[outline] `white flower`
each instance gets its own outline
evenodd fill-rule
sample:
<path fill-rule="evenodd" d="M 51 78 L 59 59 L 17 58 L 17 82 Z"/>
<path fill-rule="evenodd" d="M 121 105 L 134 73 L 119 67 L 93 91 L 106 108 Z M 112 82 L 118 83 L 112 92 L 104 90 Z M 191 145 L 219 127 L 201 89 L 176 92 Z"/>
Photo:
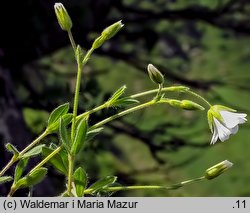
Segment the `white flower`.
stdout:
<path fill-rule="evenodd" d="M 228 139 L 231 134 L 236 134 L 238 130 L 238 125 L 244 123 L 248 120 L 246 118 L 247 114 L 243 113 L 236 113 L 235 110 L 229 108 L 224 106 L 218 105 L 213 105 L 208 111 L 208 120 L 210 128 L 213 134 L 211 141 L 211 144 L 215 144 L 218 139 L 218 138 L 223 142 Z"/>

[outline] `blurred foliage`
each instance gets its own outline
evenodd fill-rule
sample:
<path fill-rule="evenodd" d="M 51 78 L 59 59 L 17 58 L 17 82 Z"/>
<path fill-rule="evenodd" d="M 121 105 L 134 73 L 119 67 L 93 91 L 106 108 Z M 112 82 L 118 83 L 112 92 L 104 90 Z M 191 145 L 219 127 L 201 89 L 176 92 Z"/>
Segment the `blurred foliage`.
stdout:
<path fill-rule="evenodd" d="M 245 14 L 250 11 L 250 5 L 244 1 L 238 1 L 245 5 L 244 10 L 232 1 L 220 0 L 216 1 L 202 0 L 197 1 L 173 0 L 159 0 L 155 1 L 135 0 L 130 0 L 110 5 L 110 11 L 106 19 L 106 23 L 116 20 L 124 19 L 125 27 L 115 38 L 105 43 L 103 47 L 94 54 L 84 71 L 80 97 L 80 112 L 90 109 L 108 99 L 111 93 L 126 83 L 127 87 L 126 95 L 154 88 L 147 75 L 146 69 L 148 62 L 156 65 L 164 75 L 166 80 L 165 85 L 182 84 L 189 86 L 204 96 L 213 104 L 223 104 L 249 114 L 250 95 L 249 90 L 250 68 L 250 40 L 249 33 L 239 32 L 227 22 L 228 26 L 222 24 L 223 20 L 244 20 L 249 19 Z M 199 176 L 209 167 L 223 160 L 228 159 L 234 163 L 234 167 L 228 172 L 215 180 L 207 181 L 188 186 L 175 191 L 166 192 L 162 191 L 138 191 L 118 193 L 114 196 L 250 196 L 250 190 L 248 183 L 250 175 L 248 157 L 250 128 L 248 123 L 242 126 L 237 134 L 224 143 L 219 142 L 213 146 L 209 145 L 211 136 L 204 112 L 197 112 L 181 111 L 168 106 L 161 105 L 149 108 L 108 124 L 100 135 L 86 146 L 76 164 L 85 166 L 92 183 L 98 178 L 110 175 L 118 175 L 118 182 L 127 185 L 157 184 L 166 185 Z M 74 88 L 76 67 L 71 49 L 67 46 L 36 61 L 27 64 L 23 67 L 26 85 L 30 87 L 20 84 L 17 88 L 17 93 L 24 106 L 23 112 L 27 124 L 35 135 L 39 133 L 46 123 L 47 112 L 60 103 L 71 101 Z M 235 10 L 240 9 L 233 13 L 221 14 L 225 19 L 217 19 L 210 23 L 204 17 L 190 18 L 186 16 L 179 18 L 167 17 L 154 15 L 169 10 L 174 10 L 178 11 L 190 8 L 213 10 L 217 10 L 227 4 Z M 90 119 L 91 125 L 120 109 L 111 109 L 96 113 Z M 98 31 L 92 30 L 87 36 L 89 44 Z M 166 94 L 172 97 L 183 98 L 181 94 Z M 82 5 L 84 12 L 89 5 L 87 3 Z"/>

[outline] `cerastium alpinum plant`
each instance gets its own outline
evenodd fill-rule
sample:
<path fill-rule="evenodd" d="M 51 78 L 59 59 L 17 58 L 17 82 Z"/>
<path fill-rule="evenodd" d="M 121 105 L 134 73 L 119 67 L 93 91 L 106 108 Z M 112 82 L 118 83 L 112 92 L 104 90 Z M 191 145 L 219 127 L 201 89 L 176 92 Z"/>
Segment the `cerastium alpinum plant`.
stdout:
<path fill-rule="evenodd" d="M 217 105 L 212 106 L 209 102 L 202 97 L 185 86 L 174 86 L 164 87 L 164 77 L 158 69 L 152 64 L 148 65 L 147 70 L 150 78 L 158 87 L 155 89 L 124 97 L 126 86 L 120 88 L 103 104 L 78 115 L 78 107 L 81 77 L 84 73 L 83 68 L 88 61 L 94 50 L 102 46 L 105 41 L 111 38 L 124 27 L 121 20 L 104 29 L 100 36 L 96 38 L 91 47 L 85 54 L 80 45 L 77 45 L 71 32 L 72 22 L 68 13 L 61 3 L 56 3 L 54 7 L 57 19 L 62 30 L 67 32 L 74 53 L 77 66 L 77 73 L 73 107 L 73 113 L 69 112 L 69 103 L 62 104 L 52 111 L 48 120 L 47 127 L 44 132 L 26 147 L 22 151 L 18 151 L 16 147 L 10 143 L 6 144 L 7 151 L 11 152 L 13 156 L 4 168 L 0 172 L 0 184 L 11 181 L 12 183 L 8 196 L 13 196 L 16 191 L 21 188 L 31 188 L 43 180 L 46 176 L 47 172 L 46 163 L 52 164 L 57 171 L 65 175 L 66 179 L 65 184 L 65 191 L 59 196 L 70 196 L 81 197 L 85 195 L 92 195 L 94 196 L 107 193 L 111 193 L 122 190 L 155 189 L 170 190 L 177 189 L 188 184 L 206 179 L 211 180 L 224 172 L 234 164 L 226 160 L 206 170 L 201 177 L 196 178 L 168 186 L 150 185 L 122 186 L 117 183 L 117 177 L 113 176 L 108 176 L 101 179 L 91 185 L 88 184 L 88 177 L 83 167 L 75 168 L 75 159 L 79 152 L 84 146 L 84 144 L 90 141 L 94 136 L 102 131 L 104 125 L 116 119 L 136 111 L 159 104 L 168 104 L 179 109 L 190 110 L 203 110 L 208 109 L 207 113 L 209 126 L 213 135 L 211 140 L 211 144 L 215 144 L 219 137 L 222 142 L 228 139 L 230 134 L 235 134 L 238 130 L 238 125 L 246 122 L 246 114 L 238 113 L 234 110 L 225 106 Z M 91 115 L 96 112 L 108 107 L 122 107 L 123 110 L 91 126 L 88 125 L 88 120 Z M 192 100 L 181 100 L 168 98 L 167 92 L 187 93 L 204 104 L 197 103 Z M 23 175 L 24 170 L 30 158 L 41 154 L 43 158 L 38 164 L 25 175 Z M 42 143 L 44 138 L 51 134 L 58 134 L 59 145 Z M 12 165 L 16 164 L 15 170 L 13 176 L 3 176 Z M 148 102 L 140 103 L 139 98 L 151 95 L 152 95 Z"/>

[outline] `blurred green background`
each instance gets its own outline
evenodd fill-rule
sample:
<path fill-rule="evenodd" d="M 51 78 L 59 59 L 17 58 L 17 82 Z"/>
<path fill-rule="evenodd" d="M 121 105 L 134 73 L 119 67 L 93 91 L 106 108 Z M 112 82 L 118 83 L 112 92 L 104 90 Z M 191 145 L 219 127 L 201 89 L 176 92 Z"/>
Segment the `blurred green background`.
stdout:
<path fill-rule="evenodd" d="M 119 33 L 94 53 L 84 70 L 80 96 L 80 112 L 90 109 L 108 99 L 112 93 L 122 85 L 127 85 L 126 95 L 156 88 L 147 75 L 147 64 L 153 63 L 165 76 L 165 86 L 178 85 L 185 85 L 203 96 L 213 104 L 221 104 L 249 114 L 250 89 L 250 30 L 249 19 L 250 5 L 249 1 L 209 0 L 190 1 L 180 0 L 149 0 L 99 1 L 63 1 L 68 9 L 74 24 L 73 32 L 77 40 L 86 50 L 102 29 L 115 21 L 122 19 L 125 26 Z M 112 175 L 118 176 L 118 182 L 125 185 L 167 185 L 201 176 L 208 167 L 227 159 L 234 163 L 232 169 L 214 180 L 200 182 L 172 191 L 143 190 L 117 193 L 113 196 L 250 196 L 250 187 L 248 183 L 250 176 L 249 149 L 250 128 L 248 123 L 241 126 L 238 133 L 225 142 L 219 142 L 212 146 L 209 145 L 211 137 L 206 118 L 206 112 L 198 111 L 194 112 L 181 110 L 165 105 L 159 105 L 138 112 L 107 124 L 103 132 L 84 148 L 77 161 L 77 165 L 82 165 L 88 173 L 91 183 L 101 177 Z M 33 10 L 30 31 L 43 32 L 37 39 L 30 40 L 31 49 L 36 47 L 36 55 L 21 61 L 10 75 L 14 81 L 12 90 L 20 103 L 20 108 L 26 125 L 33 138 L 45 128 L 49 112 L 59 104 L 72 100 L 74 89 L 76 67 L 73 54 L 64 32 L 60 32 L 53 13 L 53 1 L 33 3 L 27 2 L 31 8 L 39 8 L 39 10 Z M 50 169 L 52 195 L 61 192 L 63 177 Z M 90 123 L 94 124 L 102 119 L 115 113 L 120 109 L 111 109 L 99 112 L 90 117 Z M 166 94 L 176 98 L 191 98 L 182 94 Z M 48 143 L 57 139 L 52 137 L 47 139 Z M 48 20 L 52 20 L 53 24 L 48 25 Z M 9 63 L 9 71 L 14 69 Z M 47 19 L 39 19 L 46 15 Z"/>

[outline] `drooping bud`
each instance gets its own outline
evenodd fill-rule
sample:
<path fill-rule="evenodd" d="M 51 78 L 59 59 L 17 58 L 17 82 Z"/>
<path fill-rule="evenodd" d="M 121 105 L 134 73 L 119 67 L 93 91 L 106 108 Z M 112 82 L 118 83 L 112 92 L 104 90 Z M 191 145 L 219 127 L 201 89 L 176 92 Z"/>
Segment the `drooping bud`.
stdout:
<path fill-rule="evenodd" d="M 62 30 L 66 31 L 70 31 L 72 27 L 72 22 L 70 17 L 67 11 L 63 5 L 62 3 L 55 3 L 54 8 L 56 16 L 58 20 L 58 22 L 60 26 L 62 29 Z"/>
<path fill-rule="evenodd" d="M 150 64 L 149 64 L 147 68 L 149 76 L 152 81 L 157 84 L 163 84 L 164 80 L 164 78 L 162 74 L 154 65 Z"/>
<path fill-rule="evenodd" d="M 214 178 L 220 175 L 233 166 L 233 163 L 229 162 L 231 161 L 225 160 L 211 167 L 205 171 L 205 178 L 209 180 Z"/>
<path fill-rule="evenodd" d="M 100 36 L 97 38 L 95 40 L 92 46 L 93 49 L 97 49 L 98 48 L 107 40 L 113 37 L 124 25 L 121 20 L 117 22 L 104 29 Z"/>

